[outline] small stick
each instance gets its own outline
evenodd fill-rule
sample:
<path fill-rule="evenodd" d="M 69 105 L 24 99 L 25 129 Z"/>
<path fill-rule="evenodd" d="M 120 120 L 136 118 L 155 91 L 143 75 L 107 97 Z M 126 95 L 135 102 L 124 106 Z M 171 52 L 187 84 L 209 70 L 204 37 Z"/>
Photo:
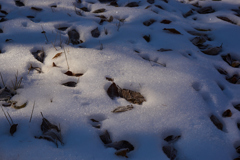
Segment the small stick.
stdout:
<path fill-rule="evenodd" d="M 1 79 L 4 86 L 5 88 L 5 85 L 1 72 L 0 73 Z"/>
<path fill-rule="evenodd" d="M 35 104 L 35 100 L 33 106 L 33 107 L 30 119 L 29 124 L 31 121 L 34 109 Z"/>
<path fill-rule="evenodd" d="M 5 110 L 4 112 L 3 107 L 1 107 L 4 114 L 6 118 L 10 125 L 11 127 L 11 124 L 6 115 Z"/>
<path fill-rule="evenodd" d="M 12 123 L 13 124 L 14 124 L 12 119 L 9 113 L 7 112 L 8 115 Z"/>

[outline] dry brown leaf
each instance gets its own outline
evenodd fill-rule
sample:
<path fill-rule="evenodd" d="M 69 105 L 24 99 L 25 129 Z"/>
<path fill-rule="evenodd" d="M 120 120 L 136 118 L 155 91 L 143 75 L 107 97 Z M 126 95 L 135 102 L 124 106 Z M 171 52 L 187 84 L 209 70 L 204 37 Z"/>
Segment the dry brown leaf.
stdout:
<path fill-rule="evenodd" d="M 61 56 L 63 52 L 59 52 L 61 53 L 57 53 L 52 59 L 53 59 L 57 58 Z"/>

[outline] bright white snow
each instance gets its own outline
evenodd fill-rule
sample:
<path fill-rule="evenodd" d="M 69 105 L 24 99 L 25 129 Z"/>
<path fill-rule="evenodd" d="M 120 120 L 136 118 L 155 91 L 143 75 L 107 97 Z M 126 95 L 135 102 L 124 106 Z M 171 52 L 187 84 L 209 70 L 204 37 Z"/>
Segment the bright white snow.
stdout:
<path fill-rule="evenodd" d="M 134 146 L 134 150 L 126 154 L 130 159 L 137 160 L 169 160 L 162 148 L 169 144 L 163 139 L 170 135 L 181 136 L 173 145 L 177 152 L 175 160 L 232 160 L 240 156 L 235 150 L 240 144 L 240 131 L 238 127 L 240 112 L 233 107 L 240 103 L 239 84 L 230 83 L 226 78 L 230 78 L 235 74 L 240 74 L 238 67 L 234 68 L 224 61 L 221 56 L 225 56 L 229 53 L 236 61 L 240 60 L 240 0 L 221 0 L 217 1 L 205 0 L 156 0 L 152 5 L 145 0 L 139 2 L 139 7 L 124 7 L 135 0 L 117 0 L 118 7 L 110 6 L 109 2 L 101 3 L 97 0 L 84 0 L 80 3 L 74 0 L 23 0 L 24 6 L 18 7 L 13 0 L 0 0 L 1 11 L 5 11 L 9 14 L 0 13 L 0 17 L 8 20 L 0 23 L 0 28 L 3 32 L 0 36 L 0 71 L 6 86 L 10 88 L 17 72 L 19 78 L 23 77 L 21 87 L 16 90 L 17 94 L 12 97 L 10 101 L 17 101 L 18 107 L 28 101 L 26 108 L 16 109 L 9 107 L 3 107 L 4 111 L 10 114 L 14 122 L 18 124 L 17 131 L 11 136 L 10 127 L 1 109 L 0 113 L 0 159 L 5 160 L 40 160 L 44 159 L 73 160 L 110 160 L 127 158 L 115 155 L 116 149 L 106 147 L 99 137 L 107 129 L 113 142 L 117 141 L 126 140 Z M 115 83 L 123 88 L 141 93 L 147 100 L 141 105 L 133 104 L 134 109 L 120 113 L 111 113 L 116 107 L 130 105 L 131 103 L 122 98 L 109 99 L 107 91 L 112 82 L 108 81 L 106 77 L 113 78 Z M 40 112 L 53 124 L 61 126 L 61 132 L 64 144 L 57 148 L 55 144 L 46 140 L 33 138 L 42 135 L 41 127 L 42 119 Z M 222 43 L 222 51 L 216 55 L 206 55 L 190 41 L 197 35 L 188 34 L 188 30 L 207 35 L 208 39 L 203 45 L 210 47 L 219 47 Z M 82 43 L 74 45 L 69 41 L 68 32 L 74 29 L 79 33 Z M 197 12 L 200 8 L 193 6 L 197 1 L 202 8 L 211 6 L 216 12 L 201 15 Z M 38 50 L 44 50 L 45 56 L 43 64 L 35 58 L 32 53 Z M 219 130 L 210 119 L 210 115 L 215 115 L 223 125 L 223 130 Z M 75 73 L 84 73 L 80 78 L 63 74 L 68 70 L 64 50 L 69 64 L 69 70 Z M 94 128 L 90 119 L 100 120 L 101 128 Z M 91 31 L 97 27 L 101 35 L 97 38 L 92 37 Z M 232 110 L 232 117 L 222 117 L 222 113 L 228 109 Z M 62 84 L 70 81 L 77 82 L 76 87 L 67 87 Z M 174 34 L 163 29 L 174 28 L 182 34 Z M 28 71 L 30 66 L 41 68 L 43 74 L 35 70 Z M 149 26 L 145 26 L 143 22 L 152 19 L 156 21 Z M 221 16 L 229 18 L 234 24 L 222 20 L 216 17 Z M 96 9 L 106 8 L 104 13 L 93 13 Z M 35 105 L 31 124 L 29 121 L 34 101 Z M 95 16 L 104 15 L 107 19 L 99 24 L 101 19 Z M 193 14 L 185 18 L 182 16 L 192 9 Z M 227 76 L 218 72 L 219 68 L 225 69 Z M 163 20 L 171 20 L 170 24 L 159 23 Z M 150 35 L 150 43 L 142 37 Z M 57 30 L 59 27 L 69 27 L 64 31 Z M 86 7 L 90 12 L 81 11 L 81 7 Z M 163 52 L 157 51 L 162 48 L 172 50 Z M 34 10 L 30 7 L 39 7 L 42 11 Z M 56 54 L 61 52 L 61 56 L 53 59 Z M 5 87 L 0 78 L 0 87 Z M 41 31 L 45 30 L 47 39 Z M 210 31 L 199 31 L 195 29 L 202 29 Z M 108 22 L 111 15 L 113 20 Z M 0 100 L 0 104 L 7 103 Z M 57 67 L 52 67 L 54 62 Z M 75 13 L 80 12 L 81 16 Z"/>

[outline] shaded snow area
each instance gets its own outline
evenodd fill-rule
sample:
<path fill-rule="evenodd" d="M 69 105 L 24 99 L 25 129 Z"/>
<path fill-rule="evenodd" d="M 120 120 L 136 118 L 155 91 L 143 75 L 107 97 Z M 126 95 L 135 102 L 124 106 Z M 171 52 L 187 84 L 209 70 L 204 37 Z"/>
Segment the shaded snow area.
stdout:
<path fill-rule="evenodd" d="M 143 160 L 240 160 L 240 154 L 240 51 L 240 0 L 83 0 L 0 0 L 0 127 L 0 160 L 119 160 L 124 159 Z"/>

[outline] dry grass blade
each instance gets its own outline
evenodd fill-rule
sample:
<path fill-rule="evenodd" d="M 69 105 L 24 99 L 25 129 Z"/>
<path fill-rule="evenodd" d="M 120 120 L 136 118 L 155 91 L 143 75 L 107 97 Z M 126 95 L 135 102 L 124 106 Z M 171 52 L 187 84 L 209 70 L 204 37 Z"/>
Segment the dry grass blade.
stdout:
<path fill-rule="evenodd" d="M 2 105 L 1 107 L 3 112 L 10 126 L 11 126 L 11 124 L 8 118 L 7 117 L 7 116 L 4 110 L 3 109 Z"/>
<path fill-rule="evenodd" d="M 19 88 L 20 88 L 23 77 L 22 76 L 19 80 L 18 77 L 18 70 L 15 76 L 15 81 L 13 81 L 15 82 L 11 81 L 12 85 L 12 88 L 14 91 L 18 89 Z"/>
<path fill-rule="evenodd" d="M 5 85 L 1 72 L 0 73 L 1 79 L 4 86 L 5 88 Z"/>
<path fill-rule="evenodd" d="M 7 112 L 8 115 L 12 123 L 13 125 L 14 123 L 9 113 Z"/>
<path fill-rule="evenodd" d="M 33 107 L 30 119 L 29 124 L 31 121 L 34 109 L 35 104 L 35 100 L 33 106 Z"/>
<path fill-rule="evenodd" d="M 65 57 L 68 68 L 68 71 L 70 69 L 69 66 L 67 57 L 66 52 L 64 47 L 63 45 L 64 53 Z"/>

